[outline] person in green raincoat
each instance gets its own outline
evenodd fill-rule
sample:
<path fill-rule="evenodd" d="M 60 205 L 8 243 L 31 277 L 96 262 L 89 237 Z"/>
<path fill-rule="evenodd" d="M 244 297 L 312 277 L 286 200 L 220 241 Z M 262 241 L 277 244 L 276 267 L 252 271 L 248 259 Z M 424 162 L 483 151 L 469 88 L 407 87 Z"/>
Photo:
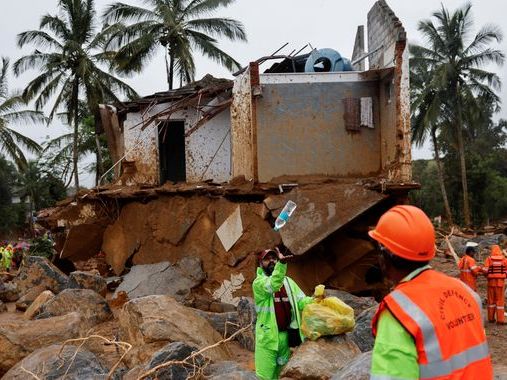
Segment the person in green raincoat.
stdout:
<path fill-rule="evenodd" d="M 266 380 L 278 379 L 281 368 L 288 362 L 290 354 L 290 347 L 300 343 L 305 339 L 300 330 L 301 322 L 301 311 L 309 303 L 314 299 L 306 296 L 292 279 L 286 276 L 287 268 L 286 260 L 293 255 L 284 256 L 277 248 L 275 250 L 269 249 L 259 252 L 258 257 L 259 266 L 257 270 L 257 275 L 252 285 L 257 315 L 255 334 L 255 364 L 256 374 L 259 379 Z"/>
<path fill-rule="evenodd" d="M 13 248 L 11 244 L 10 244 L 3 248 L 3 249 L 1 253 L 2 255 L 1 261 L 1 265 L 5 270 L 9 271 L 12 264 Z"/>

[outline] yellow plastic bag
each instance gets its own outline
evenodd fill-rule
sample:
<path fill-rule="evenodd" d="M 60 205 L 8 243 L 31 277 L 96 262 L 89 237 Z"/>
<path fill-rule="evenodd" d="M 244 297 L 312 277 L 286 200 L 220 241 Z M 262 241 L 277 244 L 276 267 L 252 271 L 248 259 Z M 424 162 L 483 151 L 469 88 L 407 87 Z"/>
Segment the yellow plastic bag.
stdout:
<path fill-rule="evenodd" d="M 302 312 L 302 322 L 301 329 L 304 335 L 311 340 L 315 340 L 322 336 L 331 335 L 337 335 L 352 331 L 355 325 L 354 312 L 352 308 L 336 297 L 327 297 L 307 305 Z"/>

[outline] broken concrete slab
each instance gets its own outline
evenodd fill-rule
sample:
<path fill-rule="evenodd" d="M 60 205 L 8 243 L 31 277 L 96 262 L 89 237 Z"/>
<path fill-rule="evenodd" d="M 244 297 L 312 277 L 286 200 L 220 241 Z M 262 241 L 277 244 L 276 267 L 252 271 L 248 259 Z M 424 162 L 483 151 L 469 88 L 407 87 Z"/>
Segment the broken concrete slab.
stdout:
<path fill-rule="evenodd" d="M 124 276 L 124 280 L 116 290 L 114 298 L 121 292 L 126 292 L 129 300 L 150 295 L 169 295 L 181 301 L 188 295 L 191 289 L 197 286 L 204 280 L 205 276 L 200 259 L 193 257 L 188 257 L 183 259 L 174 265 L 168 262 L 163 262 L 155 264 L 139 265 L 133 266 L 128 274 Z"/>
<path fill-rule="evenodd" d="M 237 206 L 233 213 L 227 218 L 217 230 L 217 235 L 221 242 L 226 252 L 228 252 L 239 239 L 243 232 L 243 228 L 241 216 L 241 210 L 240 206 Z"/>
<path fill-rule="evenodd" d="M 386 196 L 375 191 L 366 189 L 361 184 L 349 183 L 332 183 L 334 184 L 318 185 L 311 187 L 295 189 L 288 193 L 272 196 L 265 201 L 267 207 L 271 209 L 274 217 L 278 216 L 280 209 L 289 199 L 295 202 L 298 207 L 287 224 L 279 231 L 284 244 L 294 255 L 301 255 L 337 230 L 345 224 L 367 210 L 374 205 L 383 200 Z M 347 207 L 343 207 L 346 203 Z"/>

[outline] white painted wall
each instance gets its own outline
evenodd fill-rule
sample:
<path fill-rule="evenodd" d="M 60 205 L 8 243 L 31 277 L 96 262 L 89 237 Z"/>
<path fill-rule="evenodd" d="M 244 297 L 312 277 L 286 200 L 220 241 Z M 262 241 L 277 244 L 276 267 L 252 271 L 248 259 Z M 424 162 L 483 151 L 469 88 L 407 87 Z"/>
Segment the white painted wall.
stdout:
<path fill-rule="evenodd" d="M 219 183 L 228 181 L 231 177 L 231 150 L 230 127 L 230 110 L 227 109 L 213 118 L 190 135 L 185 141 L 186 171 L 187 182 L 191 183 L 209 179 Z M 137 174 L 133 177 L 132 182 L 136 183 L 159 184 L 158 122 L 153 122 L 142 131 L 139 124 L 142 120 L 141 113 L 129 113 L 124 124 L 124 133 L 126 157 L 127 160 L 136 162 Z M 183 120 L 185 124 L 185 133 L 193 127 L 200 116 L 194 108 L 189 109 L 176 112 L 172 114 L 170 120 Z M 169 103 L 155 105 L 144 117 L 145 120 L 168 108 Z"/>

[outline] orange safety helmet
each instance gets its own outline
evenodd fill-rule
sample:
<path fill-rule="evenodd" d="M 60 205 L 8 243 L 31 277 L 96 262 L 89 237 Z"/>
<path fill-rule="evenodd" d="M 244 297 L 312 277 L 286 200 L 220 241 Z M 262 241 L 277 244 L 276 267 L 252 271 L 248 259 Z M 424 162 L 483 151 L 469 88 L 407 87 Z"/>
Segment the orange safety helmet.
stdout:
<path fill-rule="evenodd" d="M 435 233 L 433 225 L 425 213 L 420 209 L 414 206 L 404 205 L 400 205 L 392 208 L 382 215 L 377 224 L 374 230 L 368 232 L 372 238 L 384 246 L 395 255 L 411 261 L 430 261 L 435 255 Z"/>

